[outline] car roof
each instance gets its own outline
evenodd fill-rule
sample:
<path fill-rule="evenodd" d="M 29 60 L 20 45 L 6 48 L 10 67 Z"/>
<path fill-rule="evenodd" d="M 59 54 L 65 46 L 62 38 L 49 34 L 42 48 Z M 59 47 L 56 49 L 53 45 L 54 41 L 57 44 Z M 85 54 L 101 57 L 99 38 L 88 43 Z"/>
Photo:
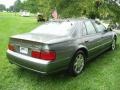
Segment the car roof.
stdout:
<path fill-rule="evenodd" d="M 75 22 L 82 21 L 80 22 L 87 21 L 94 21 L 94 19 L 82 18 L 70 18 L 66 19 L 63 19 L 51 20 L 47 22 L 56 22 L 60 23 L 65 22 Z"/>

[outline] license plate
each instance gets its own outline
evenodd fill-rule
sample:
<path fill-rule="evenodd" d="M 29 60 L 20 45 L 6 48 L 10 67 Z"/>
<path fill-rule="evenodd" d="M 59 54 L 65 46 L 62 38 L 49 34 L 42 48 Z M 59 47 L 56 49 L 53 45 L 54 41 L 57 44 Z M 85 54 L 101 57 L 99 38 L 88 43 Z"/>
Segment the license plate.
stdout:
<path fill-rule="evenodd" d="M 27 54 L 28 54 L 28 48 L 22 47 L 20 47 L 20 53 Z"/>

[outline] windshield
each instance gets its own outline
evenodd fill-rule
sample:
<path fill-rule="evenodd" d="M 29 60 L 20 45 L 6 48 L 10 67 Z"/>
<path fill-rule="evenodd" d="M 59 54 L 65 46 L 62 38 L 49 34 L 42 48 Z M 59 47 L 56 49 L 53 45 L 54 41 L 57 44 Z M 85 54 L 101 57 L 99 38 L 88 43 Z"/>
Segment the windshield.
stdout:
<path fill-rule="evenodd" d="M 31 32 L 32 33 L 43 34 L 56 35 L 64 36 L 69 34 L 71 29 L 73 25 L 73 22 L 50 22 L 46 23 L 38 27 Z"/>

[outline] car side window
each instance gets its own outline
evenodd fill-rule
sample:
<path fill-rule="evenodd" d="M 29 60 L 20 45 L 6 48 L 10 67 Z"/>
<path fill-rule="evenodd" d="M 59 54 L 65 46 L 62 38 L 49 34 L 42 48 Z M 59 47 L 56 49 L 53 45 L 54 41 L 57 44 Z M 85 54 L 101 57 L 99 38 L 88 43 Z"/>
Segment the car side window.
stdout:
<path fill-rule="evenodd" d="M 77 22 L 74 27 L 74 31 L 73 36 L 76 37 L 80 37 L 82 35 L 81 32 L 81 25 Z"/>
<path fill-rule="evenodd" d="M 77 24 L 77 28 L 78 34 L 79 36 L 83 36 L 87 34 L 86 28 L 83 22 L 78 22 Z"/>
<path fill-rule="evenodd" d="M 77 37 L 80 36 L 79 33 L 79 25 L 77 23 L 73 26 L 72 31 L 72 35 L 73 37 Z"/>
<path fill-rule="evenodd" d="M 88 35 L 93 34 L 97 33 L 96 32 L 96 31 L 92 23 L 90 22 L 92 21 L 85 21 L 85 25 L 87 30 Z"/>
<path fill-rule="evenodd" d="M 105 26 L 100 23 L 96 22 L 94 22 L 95 27 L 98 33 L 105 32 L 103 31 L 107 28 Z"/>

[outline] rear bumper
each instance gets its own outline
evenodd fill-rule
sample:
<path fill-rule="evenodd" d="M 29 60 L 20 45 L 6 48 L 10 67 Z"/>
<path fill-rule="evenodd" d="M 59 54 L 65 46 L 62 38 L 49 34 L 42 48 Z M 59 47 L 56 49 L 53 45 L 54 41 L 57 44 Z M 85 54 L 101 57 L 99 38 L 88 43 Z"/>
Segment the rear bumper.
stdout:
<path fill-rule="evenodd" d="M 44 74 L 48 74 L 54 72 L 56 71 L 54 71 L 56 67 L 53 66 L 56 64 L 49 61 L 42 60 L 30 57 L 30 56 L 23 55 L 9 50 L 7 50 L 7 56 L 10 62 L 11 63 L 15 64 L 24 68 L 29 69 L 33 71 L 34 71 Z"/>

